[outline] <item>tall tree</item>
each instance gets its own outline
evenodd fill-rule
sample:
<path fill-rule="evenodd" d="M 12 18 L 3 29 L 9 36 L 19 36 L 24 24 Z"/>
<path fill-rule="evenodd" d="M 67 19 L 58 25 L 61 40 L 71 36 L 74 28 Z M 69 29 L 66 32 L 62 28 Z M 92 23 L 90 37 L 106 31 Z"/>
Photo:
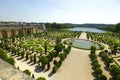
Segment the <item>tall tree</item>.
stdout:
<path fill-rule="evenodd" d="M 44 46 L 45 54 L 47 53 L 47 44 L 45 40 Z"/>

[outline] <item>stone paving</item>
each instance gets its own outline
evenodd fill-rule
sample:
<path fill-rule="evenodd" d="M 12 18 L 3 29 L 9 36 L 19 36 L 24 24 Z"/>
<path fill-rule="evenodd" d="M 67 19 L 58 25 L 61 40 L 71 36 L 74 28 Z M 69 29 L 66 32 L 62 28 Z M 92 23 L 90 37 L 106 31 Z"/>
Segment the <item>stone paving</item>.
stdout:
<path fill-rule="evenodd" d="M 0 60 L 0 80 L 34 80 L 32 78 L 25 74 L 21 71 L 17 69 L 13 66 L 6 62 L 1 59 Z"/>

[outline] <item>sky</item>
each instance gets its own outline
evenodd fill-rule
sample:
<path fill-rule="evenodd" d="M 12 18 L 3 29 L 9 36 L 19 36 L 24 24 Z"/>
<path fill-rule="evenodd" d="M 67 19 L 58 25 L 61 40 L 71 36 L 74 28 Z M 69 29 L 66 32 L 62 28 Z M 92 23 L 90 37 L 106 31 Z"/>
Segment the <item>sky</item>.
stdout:
<path fill-rule="evenodd" d="M 88 23 L 100 23 L 111 24 L 115 24 L 119 22 L 120 22 L 120 0 L 0 0 L 0 21 L 13 21 L 30 22 L 49 22 L 66 23 L 75 23 L 79 24 Z"/>

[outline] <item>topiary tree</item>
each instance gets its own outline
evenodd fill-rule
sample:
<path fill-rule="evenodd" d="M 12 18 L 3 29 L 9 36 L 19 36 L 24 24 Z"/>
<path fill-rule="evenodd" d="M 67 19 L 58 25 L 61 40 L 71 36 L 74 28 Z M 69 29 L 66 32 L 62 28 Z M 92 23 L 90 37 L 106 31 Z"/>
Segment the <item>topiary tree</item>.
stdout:
<path fill-rule="evenodd" d="M 57 73 L 56 72 L 58 69 L 59 68 L 55 65 L 52 70 L 53 73 Z"/>
<path fill-rule="evenodd" d="M 110 67 L 110 63 L 114 62 L 113 61 L 113 59 L 108 57 L 108 58 L 105 59 L 106 67 L 109 68 Z"/>
<path fill-rule="evenodd" d="M 118 74 L 116 78 L 116 80 L 120 80 L 120 74 Z"/>
<path fill-rule="evenodd" d="M 35 77 L 33 73 L 32 76 L 33 80 Z"/>
<path fill-rule="evenodd" d="M 25 52 L 26 51 L 22 51 L 20 52 L 21 58 L 24 58 Z"/>
<path fill-rule="evenodd" d="M 105 47 L 102 45 L 100 45 L 99 48 L 100 50 L 104 50 Z"/>
<path fill-rule="evenodd" d="M 6 61 L 8 57 L 6 53 L 1 49 L 0 50 L 0 58 Z"/>
<path fill-rule="evenodd" d="M 91 48 L 91 53 L 95 53 L 96 51 L 96 46 L 91 46 L 90 50 Z"/>
<path fill-rule="evenodd" d="M 113 75 L 113 79 L 118 80 L 120 80 L 115 78 L 119 78 L 120 71 L 120 67 L 119 69 L 116 65 L 111 65 L 110 69 L 110 73 Z"/>
<path fill-rule="evenodd" d="M 46 56 L 42 56 L 40 59 L 41 64 L 42 62 L 42 67 L 46 67 L 44 66 L 49 62 L 47 57 Z"/>
<path fill-rule="evenodd" d="M 33 56 L 31 54 L 30 58 L 30 62 L 34 61 L 33 60 Z"/>
<path fill-rule="evenodd" d="M 93 69 L 96 70 L 98 68 L 100 68 L 100 64 L 96 63 L 93 63 Z"/>
<path fill-rule="evenodd" d="M 36 59 L 36 54 L 34 54 L 34 64 L 35 64 L 37 60 Z"/>
<path fill-rule="evenodd" d="M 13 58 L 9 58 L 5 52 L 3 51 L 5 50 L 0 49 L 0 58 L 6 61 L 12 65 L 16 64 L 15 63 L 15 60 Z"/>
<path fill-rule="evenodd" d="M 45 54 L 47 53 L 47 44 L 45 40 L 44 46 Z"/>
<path fill-rule="evenodd" d="M 23 71 L 24 73 L 30 76 L 31 74 L 31 72 L 27 69 Z"/>
<path fill-rule="evenodd" d="M 26 62 L 29 58 L 29 55 L 30 54 L 26 53 Z"/>
<path fill-rule="evenodd" d="M 52 59 L 55 55 L 55 53 L 56 52 L 53 51 L 49 52 L 49 54 L 51 57 Z"/>
<path fill-rule="evenodd" d="M 60 60 L 62 60 L 62 62 L 65 58 L 65 54 L 64 53 L 60 53 L 59 56 Z"/>
<path fill-rule="evenodd" d="M 102 70 L 100 68 L 96 68 L 95 71 L 96 78 L 97 76 L 99 78 L 102 74 Z"/>
<path fill-rule="evenodd" d="M 57 65 L 57 60 L 54 60 L 53 63 L 55 65 Z"/>
<path fill-rule="evenodd" d="M 101 75 L 100 78 L 100 80 L 107 80 L 107 77 L 105 75 Z M 119 77 L 119 79 L 120 79 L 120 78 Z"/>
<path fill-rule="evenodd" d="M 7 62 L 11 64 L 11 65 L 15 65 L 15 60 L 12 58 L 7 58 Z"/>
<path fill-rule="evenodd" d="M 47 80 L 43 77 L 40 77 L 35 80 Z"/>
<path fill-rule="evenodd" d="M 55 45 L 54 50 L 56 51 L 56 55 L 58 55 L 60 51 L 63 51 L 61 50 L 65 47 L 61 44 L 63 43 L 59 43 Z"/>

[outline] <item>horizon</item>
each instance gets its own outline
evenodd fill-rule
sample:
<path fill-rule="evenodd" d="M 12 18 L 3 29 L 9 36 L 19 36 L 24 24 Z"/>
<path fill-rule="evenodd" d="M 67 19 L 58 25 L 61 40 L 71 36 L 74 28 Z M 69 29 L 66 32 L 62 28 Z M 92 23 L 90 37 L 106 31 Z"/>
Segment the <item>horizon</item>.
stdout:
<path fill-rule="evenodd" d="M 77 24 L 75 25 L 79 24 L 77 25 L 88 24 L 101 24 L 110 25 L 114 25 L 116 24 L 112 24 L 100 23 L 64 23 L 52 22 L 31 22 L 19 21 L 0 21 L 1 22 L 16 22 L 20 23 L 18 22 L 25 23 L 23 22 L 28 23 L 45 23 L 43 24 L 47 23 L 51 23 L 64 24 Z"/>
<path fill-rule="evenodd" d="M 75 1 L 69 0 L 60 0 L 62 1 L 50 0 L 52 1 L 46 0 L 42 1 L 36 0 L 37 1 L 31 0 L 18 0 L 20 1 L 12 0 L 14 1 L 6 0 L 1 0 L 0 3 L 0 7 L 1 11 L 0 16 L 0 21 L 5 21 L 10 22 L 8 21 L 23 22 L 38 22 L 47 23 L 47 22 L 51 23 L 55 22 L 58 23 L 64 23 L 81 24 L 101 24 L 115 24 L 120 22 L 120 4 L 119 6 L 120 2 L 119 0 L 91 0 L 73 0 Z"/>

